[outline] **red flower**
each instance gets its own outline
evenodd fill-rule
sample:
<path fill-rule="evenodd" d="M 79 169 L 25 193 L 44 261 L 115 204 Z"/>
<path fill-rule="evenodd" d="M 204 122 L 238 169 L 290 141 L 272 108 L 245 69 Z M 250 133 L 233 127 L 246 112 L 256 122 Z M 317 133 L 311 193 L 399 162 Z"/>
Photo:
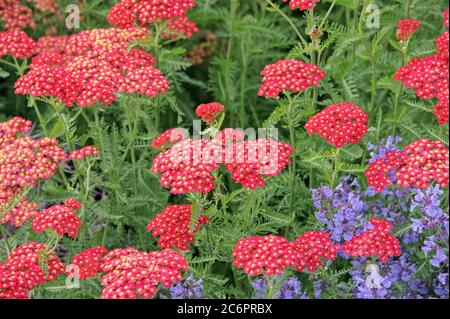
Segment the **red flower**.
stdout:
<path fill-rule="evenodd" d="M 296 252 L 298 256 L 298 259 L 296 263 L 296 267 L 298 271 L 302 272 L 305 267 L 307 268 L 308 272 L 313 272 L 317 269 L 323 266 L 321 259 L 336 260 L 337 256 L 337 251 L 342 248 L 338 245 L 333 243 L 328 233 L 321 231 L 308 231 L 299 236 L 293 243 L 293 248 Z"/>
<path fill-rule="evenodd" d="M 325 73 L 316 65 L 312 64 L 307 64 L 303 62 L 292 59 L 288 60 L 281 60 L 271 65 L 266 66 L 261 74 L 263 83 L 259 90 L 258 95 L 266 97 L 277 97 L 285 90 L 296 92 L 302 92 L 312 86 L 318 86 L 321 80 L 325 77 Z"/>
<path fill-rule="evenodd" d="M 28 202 L 25 198 L 17 201 L 17 197 L 20 190 L 19 188 L 10 188 L 0 187 L 0 211 L 4 212 L 2 216 L 0 213 L 0 223 L 9 223 L 17 227 L 19 227 L 29 220 L 33 219 L 37 214 L 38 205 L 34 203 Z M 8 207 L 9 203 L 14 201 L 15 199 L 17 204 L 12 207 Z"/>
<path fill-rule="evenodd" d="M 122 0 L 111 8 L 107 18 L 110 24 L 124 28 L 129 27 L 138 21 L 140 25 L 153 23 L 185 16 L 188 10 L 196 5 L 195 0 Z"/>
<path fill-rule="evenodd" d="M 22 59 L 29 58 L 37 53 L 38 48 L 36 42 L 32 39 L 28 37 L 24 31 L 16 30 L 0 32 L 0 57 L 7 56 L 5 55 L 11 54 L 14 58 L 18 59 Z"/>
<path fill-rule="evenodd" d="M 368 116 L 362 109 L 350 102 L 345 102 L 341 104 L 330 105 L 324 110 L 310 118 L 306 124 L 305 127 L 310 135 L 317 134 L 326 140 L 331 144 L 339 148 L 343 147 L 347 143 L 354 144 L 361 141 L 363 135 L 367 134 L 368 130 L 367 124 L 368 120 Z"/>
<path fill-rule="evenodd" d="M 241 184 L 246 188 L 253 189 L 264 186 L 266 182 L 262 177 L 271 177 L 277 175 L 291 163 L 290 156 L 294 153 L 294 149 L 290 145 L 272 140 L 262 139 L 257 140 L 241 142 L 227 146 L 223 155 L 226 165 L 227 170 L 231 175 L 232 178 L 236 183 Z"/>
<path fill-rule="evenodd" d="M 305 10 L 310 10 L 315 8 L 316 4 L 320 2 L 320 0 L 283 0 L 284 3 L 289 2 L 290 8 L 292 10 L 298 9 L 302 11 Z"/>
<path fill-rule="evenodd" d="M 224 147 L 234 144 L 236 144 L 244 141 L 246 135 L 244 131 L 239 129 L 227 128 L 223 129 L 223 130 L 216 134 L 215 139 L 215 141 L 219 143 Z"/>
<path fill-rule="evenodd" d="M 404 152 L 406 159 L 403 165 L 398 166 L 395 175 L 397 178 L 397 184 L 403 187 L 407 187 L 411 185 L 415 187 L 424 189 L 428 188 L 429 184 L 434 180 L 443 188 L 447 187 L 449 182 L 449 150 L 442 141 L 430 141 L 425 138 L 414 142 L 405 147 Z"/>
<path fill-rule="evenodd" d="M 199 118 L 210 126 L 214 124 L 217 120 L 217 118 L 220 114 L 224 112 L 225 108 L 222 104 L 214 102 L 215 103 L 201 104 L 195 110 L 196 114 Z"/>
<path fill-rule="evenodd" d="M 190 230 L 191 220 L 191 213 L 192 205 L 172 205 L 167 207 L 150 222 L 147 227 L 147 231 L 152 232 L 152 237 L 160 236 L 158 240 L 158 244 L 160 248 L 173 248 L 174 246 L 179 249 L 187 251 L 189 248 L 189 243 L 194 243 L 194 234 L 198 232 L 202 224 L 208 224 L 209 220 L 206 216 L 202 215 L 197 220 L 193 231 Z"/>
<path fill-rule="evenodd" d="M 103 257 L 101 269 L 105 274 L 101 279 L 101 283 L 105 287 L 101 296 L 102 299 L 147 299 L 151 298 L 157 293 L 158 285 L 162 284 L 167 288 L 184 279 L 181 272 L 188 270 L 188 265 L 186 259 L 180 254 L 170 249 L 148 253 L 138 251 L 132 247 L 125 249 L 117 249 L 112 251 Z"/>
<path fill-rule="evenodd" d="M 87 279 L 95 276 L 101 271 L 102 256 L 107 254 L 109 251 L 105 248 L 100 246 L 98 247 L 93 247 L 75 255 L 71 263 L 71 264 L 79 267 L 79 279 Z"/>
<path fill-rule="evenodd" d="M 160 181 L 162 186 L 170 189 L 171 194 L 183 194 L 195 192 L 207 193 L 213 190 L 215 186 L 213 176 L 211 175 L 212 171 L 219 169 L 219 164 L 222 152 L 220 145 L 212 141 L 206 140 L 193 140 L 192 139 L 182 141 L 176 144 L 170 149 L 156 156 L 152 165 L 152 172 L 161 174 Z"/>
<path fill-rule="evenodd" d="M 418 98 L 427 99 L 435 98 L 439 100 L 433 111 L 440 125 L 448 123 L 449 95 L 449 33 L 446 31 L 436 39 L 437 50 L 434 55 L 423 58 L 413 58 L 409 64 L 398 69 L 394 77 L 395 80 L 399 80 L 406 86 L 411 89 L 415 89 Z"/>
<path fill-rule="evenodd" d="M 397 238 L 391 234 L 392 226 L 389 222 L 376 218 L 372 218 L 370 222 L 375 228 L 364 232 L 359 236 L 353 237 L 351 240 L 344 243 L 343 248 L 345 254 L 353 256 L 365 256 L 363 257 L 377 256 L 382 262 L 386 262 L 392 256 L 401 256 L 400 243 Z"/>
<path fill-rule="evenodd" d="M 174 128 L 170 129 L 156 137 L 152 142 L 151 146 L 155 149 L 162 150 L 166 149 L 166 147 L 171 146 L 181 141 L 187 137 L 184 132 L 178 129 Z"/>
<path fill-rule="evenodd" d="M 192 21 L 190 21 L 188 17 L 184 16 L 184 17 L 175 18 L 172 20 L 170 22 L 166 27 L 169 30 L 173 32 L 169 34 L 165 32 L 161 32 L 163 37 L 168 37 L 174 39 L 181 35 L 185 36 L 186 38 L 190 38 L 192 37 L 194 33 L 196 33 L 200 31 L 196 23 Z"/>
<path fill-rule="evenodd" d="M 15 0 L 0 0 L 0 21 L 3 25 L 6 30 L 20 29 L 24 29 L 28 27 L 35 28 L 35 24 L 31 8 L 22 5 L 21 1 Z"/>
<path fill-rule="evenodd" d="M 38 285 L 48 282 L 54 281 L 58 276 L 64 273 L 64 266 L 58 258 L 55 253 L 47 254 L 45 244 L 40 244 L 33 242 L 29 242 L 17 248 L 11 252 L 4 263 L 0 265 L 0 299 L 9 298 L 29 299 L 28 292 Z"/>
<path fill-rule="evenodd" d="M 83 159 L 87 157 L 98 157 L 100 153 L 100 151 L 95 147 L 91 146 L 87 146 L 75 151 L 71 153 L 70 153 L 69 157 L 73 160 L 79 160 Z"/>
<path fill-rule="evenodd" d="M 128 29 L 97 29 L 85 31 L 62 39 L 59 45 L 48 37 L 39 41 L 41 51 L 39 55 L 34 58 L 30 67 L 30 71 L 18 80 L 15 85 L 16 94 L 36 96 L 53 96 L 71 108 L 76 102 L 80 107 L 89 106 L 99 101 L 107 106 L 116 100 L 116 93 L 141 94 L 151 97 L 167 92 L 169 88 L 168 82 L 160 70 L 154 67 L 155 58 L 141 49 L 129 49 L 129 45 L 138 40 L 146 37 L 149 33 L 132 27 Z"/>
<path fill-rule="evenodd" d="M 399 20 L 397 24 L 397 39 L 400 41 L 404 41 L 410 38 L 415 31 L 421 27 L 421 22 L 418 20 L 410 18 L 407 19 Z"/>
<path fill-rule="evenodd" d="M 449 27 L 449 9 L 448 9 L 443 12 L 443 16 L 444 22 L 443 21 L 444 26 Z"/>
<path fill-rule="evenodd" d="M 74 199 L 69 199 L 64 202 L 64 205 L 55 205 L 38 213 L 33 221 L 32 225 L 32 229 L 37 232 L 42 232 L 46 230 L 53 229 L 61 236 L 66 233 L 71 237 L 76 237 L 79 228 L 81 224 L 81 219 L 74 213 L 81 208 L 81 204 Z"/>
<path fill-rule="evenodd" d="M 254 276 L 262 274 L 271 275 L 280 274 L 288 267 L 293 267 L 296 265 L 297 255 L 289 241 L 283 237 L 272 235 L 267 235 L 269 236 L 244 238 L 239 240 L 232 254 L 234 265 L 238 268 L 242 268 L 248 276 Z"/>

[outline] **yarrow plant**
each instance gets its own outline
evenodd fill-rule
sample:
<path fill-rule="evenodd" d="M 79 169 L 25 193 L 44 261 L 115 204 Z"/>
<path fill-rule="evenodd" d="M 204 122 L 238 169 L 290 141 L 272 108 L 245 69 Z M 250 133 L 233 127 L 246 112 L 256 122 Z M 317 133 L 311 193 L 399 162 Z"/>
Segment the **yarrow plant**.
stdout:
<path fill-rule="evenodd" d="M 73 4 L 66 1 L 42 0 L 0 0 L 0 289 L 0 299 L 82 298 L 121 299 L 448 299 L 449 236 L 448 43 L 448 4 L 443 1 L 367 1 L 274 0 L 254 1 L 135 0 Z"/>

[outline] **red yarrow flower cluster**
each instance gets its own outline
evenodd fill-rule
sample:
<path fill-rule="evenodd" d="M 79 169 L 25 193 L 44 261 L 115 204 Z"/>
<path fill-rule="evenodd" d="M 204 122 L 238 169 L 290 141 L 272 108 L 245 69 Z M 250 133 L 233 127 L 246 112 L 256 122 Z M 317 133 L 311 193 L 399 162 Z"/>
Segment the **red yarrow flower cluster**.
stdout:
<path fill-rule="evenodd" d="M 189 9 L 193 8 L 196 4 L 194 0 L 122 0 L 111 8 L 107 18 L 110 24 L 123 28 L 129 27 L 137 22 L 141 25 L 150 24 L 167 20 L 172 21 L 184 17 Z"/>
<path fill-rule="evenodd" d="M 365 174 L 367 178 L 369 186 L 373 186 L 377 192 L 381 192 L 388 185 L 393 184 L 393 179 L 398 186 L 405 187 L 411 186 L 418 188 L 425 189 L 429 187 L 430 183 L 434 180 L 443 188 L 448 187 L 449 181 L 449 151 L 445 144 L 440 141 L 431 141 L 425 138 L 414 142 L 406 146 L 403 152 L 388 152 L 385 158 L 380 158 L 370 165 Z"/>
<path fill-rule="evenodd" d="M 41 244 L 34 242 L 29 242 L 13 250 L 9 255 L 4 263 L 0 264 L 0 299 L 29 299 L 28 292 L 37 286 L 45 283 L 53 281 L 60 275 L 64 273 L 64 264 L 58 258 L 55 253 L 47 253 L 45 244 Z"/>
<path fill-rule="evenodd" d="M 105 273 L 101 279 L 101 284 L 105 287 L 101 295 L 101 299 L 150 299 L 157 293 L 158 287 L 161 283 L 167 288 L 171 287 L 173 284 L 183 280 L 182 272 L 189 269 L 186 259 L 181 254 L 170 249 L 148 253 L 138 251 L 132 247 L 125 249 L 117 249 L 110 252 L 102 259 L 101 271 Z"/>
<path fill-rule="evenodd" d="M 43 51 L 33 59 L 29 72 L 19 79 L 15 85 L 15 93 L 39 97 L 54 97 L 71 108 L 76 102 L 80 107 L 86 107 L 98 102 L 108 105 L 117 99 L 116 93 L 132 94 L 136 93 L 150 97 L 154 97 L 169 90 L 168 80 L 164 76 L 161 71 L 153 66 L 155 58 L 151 55 L 138 48 L 129 49 L 130 44 L 147 36 L 148 32 L 136 28 L 118 29 L 97 29 L 84 31 L 66 38 L 59 44 L 48 37 L 38 43 Z"/>
<path fill-rule="evenodd" d="M 215 137 L 215 141 L 219 143 L 224 147 L 239 143 L 244 141 L 246 135 L 244 131 L 239 129 L 227 128 L 226 128 L 216 134 Z"/>
<path fill-rule="evenodd" d="M 98 157 L 100 154 L 100 150 L 99 152 L 98 148 L 91 146 L 87 146 L 77 150 L 76 150 L 69 154 L 69 158 L 73 160 L 79 160 L 83 159 L 87 157 Z"/>
<path fill-rule="evenodd" d="M 0 0 L 0 21 L 3 25 L 6 30 L 19 30 L 27 28 L 35 28 L 35 23 L 33 19 L 33 14 L 31 8 L 26 6 L 22 5 L 20 0 Z"/>
<path fill-rule="evenodd" d="M 168 146 L 172 146 L 177 143 L 185 139 L 187 136 L 182 130 L 175 128 L 171 129 L 170 129 L 159 135 L 152 141 L 151 146 L 153 149 L 162 150 L 166 149 Z"/>
<path fill-rule="evenodd" d="M 395 80 L 399 80 L 407 87 L 414 90 L 419 98 L 424 99 L 439 99 L 433 111 L 440 125 L 448 123 L 449 107 L 449 34 L 450 32 L 446 31 L 436 39 L 437 50 L 435 54 L 424 58 L 415 58 L 410 61 L 409 64 L 398 69 L 394 77 Z"/>
<path fill-rule="evenodd" d="M 404 41 L 409 39 L 415 31 L 421 27 L 421 22 L 418 20 L 410 18 L 406 19 L 400 20 L 397 23 L 397 32 L 396 36 L 399 41 Z"/>
<path fill-rule="evenodd" d="M 106 248 L 99 246 L 93 247 L 75 255 L 71 263 L 73 265 L 77 266 L 79 271 L 78 275 L 79 279 L 83 279 L 83 280 L 97 276 L 97 275 L 101 270 L 102 261 L 102 257 L 108 253 L 108 251 Z"/>
<path fill-rule="evenodd" d="M 55 205 L 47 209 L 40 211 L 34 219 L 32 223 L 32 229 L 37 232 L 41 232 L 52 229 L 59 235 L 61 236 L 65 234 L 72 238 L 76 237 L 79 228 L 81 224 L 81 219 L 74 213 L 81 208 L 81 204 L 74 198 L 65 200 L 63 205 Z"/>
<path fill-rule="evenodd" d="M 284 91 L 301 92 L 313 86 L 318 86 L 320 82 L 325 76 L 325 72 L 316 65 L 312 64 L 309 64 L 293 59 L 281 60 L 271 65 L 266 66 L 262 72 L 262 85 L 259 90 L 258 95 L 260 96 L 276 98 Z"/>
<path fill-rule="evenodd" d="M 310 10 L 315 8 L 316 4 L 320 2 L 320 0 L 284 0 L 282 1 L 286 3 L 289 2 L 290 8 L 292 10 L 298 9 L 302 11 L 306 10 Z"/>
<path fill-rule="evenodd" d="M 147 231 L 152 233 L 153 238 L 159 236 L 158 243 L 159 247 L 163 249 L 166 248 L 173 248 L 175 247 L 181 250 L 187 251 L 189 248 L 189 244 L 194 242 L 194 234 L 198 232 L 202 224 L 208 224 L 209 220 L 206 216 L 200 215 L 196 222 L 193 230 L 191 232 L 191 227 L 192 205 L 187 204 L 185 205 L 172 205 L 165 208 L 161 213 L 157 214 L 147 226 Z"/>
<path fill-rule="evenodd" d="M 339 148 L 343 147 L 347 143 L 354 144 L 361 141 L 363 135 L 367 134 L 368 130 L 367 124 L 368 120 L 367 114 L 360 108 L 354 104 L 349 102 L 345 102 L 340 104 L 329 105 L 326 109 L 315 115 L 309 119 L 305 126 L 306 129 L 310 135 L 317 134 L 326 140 L 331 144 Z"/>
<path fill-rule="evenodd" d="M 217 117 L 224 112 L 225 108 L 222 104 L 216 102 L 212 102 L 214 103 L 201 104 L 196 108 L 195 112 L 196 114 L 201 120 L 209 125 L 213 125 L 217 120 Z"/>
<path fill-rule="evenodd" d="M 0 32 L 0 58 L 9 54 L 17 59 L 22 59 L 29 58 L 37 53 L 38 47 L 36 42 L 31 38 L 23 31 L 19 30 L 12 30 L 10 31 Z"/>
<path fill-rule="evenodd" d="M 443 15 L 444 23 L 443 21 L 444 26 L 449 27 L 449 9 L 448 9 L 444 11 Z"/>
<path fill-rule="evenodd" d="M 160 181 L 161 185 L 166 188 L 170 188 L 170 192 L 175 195 L 196 192 L 207 193 L 214 189 L 215 186 L 212 172 L 219 169 L 218 159 L 220 160 L 222 152 L 223 151 L 219 144 L 209 140 L 194 140 L 190 139 L 181 141 L 162 153 L 157 155 L 154 160 L 152 166 L 152 172 L 156 174 L 161 174 Z"/>
<path fill-rule="evenodd" d="M 355 236 L 350 241 L 346 241 L 343 246 L 343 250 L 345 254 L 352 256 L 360 257 L 360 256 L 364 257 L 377 256 L 382 262 L 386 262 L 392 256 L 401 256 L 400 242 L 391 232 L 393 225 L 386 221 L 376 218 L 372 218 L 370 222 L 374 228 L 364 232 L 359 236 Z"/>
<path fill-rule="evenodd" d="M 322 259 L 332 260 L 336 260 L 337 256 L 337 251 L 341 249 L 340 245 L 332 243 L 330 234 L 322 231 L 308 231 L 299 236 L 293 243 L 293 249 L 297 252 L 298 258 L 296 265 L 297 270 L 301 272 L 306 268 L 309 272 L 313 272 L 317 269 L 323 266 Z"/>
<path fill-rule="evenodd" d="M 190 38 L 196 33 L 200 31 L 196 23 L 192 21 L 190 21 L 188 17 L 184 16 L 185 17 L 174 18 L 176 19 L 171 20 L 169 24 L 167 24 L 166 29 L 170 32 L 163 32 L 160 34 L 164 37 L 174 39 L 178 38 L 181 35 L 186 38 Z"/>
<path fill-rule="evenodd" d="M 238 268 L 242 268 L 248 276 L 254 276 L 262 274 L 271 275 L 281 274 L 287 267 L 295 267 L 297 259 L 297 255 L 292 245 L 286 238 L 274 235 L 267 235 L 269 236 L 244 238 L 239 240 L 232 254 L 232 258 L 235 266 Z"/>
<path fill-rule="evenodd" d="M 241 184 L 246 188 L 254 190 L 259 187 L 263 187 L 266 183 L 263 177 L 272 177 L 277 175 L 291 163 L 290 156 L 294 153 L 294 149 L 288 144 L 282 143 L 277 141 L 265 139 L 241 142 L 234 144 L 228 145 L 225 149 L 223 157 L 225 161 L 227 171 L 230 173 L 232 178 L 236 183 Z"/>

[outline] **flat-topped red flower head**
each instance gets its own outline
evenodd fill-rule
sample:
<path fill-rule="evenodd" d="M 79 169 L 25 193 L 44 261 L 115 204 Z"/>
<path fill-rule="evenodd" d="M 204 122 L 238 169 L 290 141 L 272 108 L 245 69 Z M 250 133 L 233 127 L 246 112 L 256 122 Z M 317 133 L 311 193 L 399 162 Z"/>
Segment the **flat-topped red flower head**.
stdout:
<path fill-rule="evenodd" d="M 281 60 L 271 65 L 266 66 L 262 72 L 262 85 L 259 90 L 258 95 L 260 96 L 277 98 L 284 90 L 294 92 L 302 92 L 313 86 L 318 86 L 321 80 L 325 77 L 325 73 L 317 65 L 309 64 L 293 59 Z"/>
<path fill-rule="evenodd" d="M 360 108 L 354 104 L 349 102 L 345 102 L 340 104 L 329 105 L 327 108 L 310 118 L 306 124 L 305 127 L 310 135 L 317 134 L 326 140 L 331 144 L 339 148 L 343 147 L 347 143 L 354 144 L 361 141 L 363 135 L 367 134 L 368 130 L 367 124 L 368 120 L 367 114 Z"/>
<path fill-rule="evenodd" d="M 410 18 L 406 19 L 400 20 L 397 23 L 397 32 L 396 36 L 399 41 L 404 41 L 410 38 L 415 31 L 421 27 L 421 22 L 418 20 Z"/>
<path fill-rule="evenodd" d="M 320 0 L 283 0 L 284 3 L 289 2 L 290 8 L 292 10 L 298 9 L 302 11 L 306 10 L 310 10 L 315 8 L 316 4 L 320 2 Z"/>
<path fill-rule="evenodd" d="M 100 246 L 92 247 L 80 253 L 76 254 L 72 260 L 71 264 L 77 266 L 79 271 L 78 275 L 80 279 L 86 279 L 94 277 L 99 273 L 101 269 L 102 257 L 108 253 L 108 251 L 106 248 Z"/>
<path fill-rule="evenodd" d="M 195 111 L 197 116 L 203 121 L 209 125 L 213 125 L 217 120 L 217 117 L 224 112 L 225 108 L 222 104 L 216 102 L 212 102 L 214 103 L 201 104 L 197 107 Z"/>

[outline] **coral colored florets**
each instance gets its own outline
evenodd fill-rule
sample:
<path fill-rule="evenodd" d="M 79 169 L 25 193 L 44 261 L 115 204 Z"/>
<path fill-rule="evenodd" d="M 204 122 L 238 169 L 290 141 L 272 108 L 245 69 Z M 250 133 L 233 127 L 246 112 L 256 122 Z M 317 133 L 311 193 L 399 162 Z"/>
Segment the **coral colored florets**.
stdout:
<path fill-rule="evenodd" d="M 213 103 L 201 104 L 196 108 L 195 112 L 198 117 L 203 121 L 209 125 L 213 125 L 217 120 L 217 118 L 220 114 L 224 112 L 225 108 L 222 104 L 215 102 Z"/>
<path fill-rule="evenodd" d="M 294 149 L 288 144 L 266 139 L 258 139 L 260 140 L 247 141 L 229 145 L 226 148 L 223 156 L 225 161 L 227 170 L 231 175 L 232 178 L 236 183 L 241 184 L 246 188 L 253 189 L 264 186 L 266 182 L 262 177 L 271 177 L 277 175 L 291 163 L 290 156 L 294 153 Z"/>
<path fill-rule="evenodd" d="M 177 143 L 181 141 L 187 137 L 185 133 L 181 130 L 176 128 L 172 128 L 174 129 L 170 129 L 156 137 L 152 142 L 151 145 L 153 149 L 162 150 L 166 149 L 168 147 L 172 146 Z"/>
<path fill-rule="evenodd" d="M 11 54 L 14 58 L 18 59 L 22 59 L 29 58 L 35 54 L 36 54 L 38 49 L 37 44 L 34 40 L 27 36 L 27 35 L 24 31 L 16 30 L 0 32 L 0 57 L 7 56 L 5 55 Z"/>
<path fill-rule="evenodd" d="M 307 268 L 308 272 L 312 272 L 323 266 L 322 259 L 332 260 L 336 260 L 337 256 L 337 251 L 340 250 L 340 246 L 332 242 L 329 234 L 322 231 L 308 231 L 299 236 L 293 243 L 293 249 L 297 252 L 298 258 L 296 265 L 297 270 L 301 272 L 305 268 Z"/>
<path fill-rule="evenodd" d="M 389 222 L 376 218 L 370 219 L 370 222 L 374 228 L 364 232 L 359 236 L 354 237 L 353 239 L 344 243 L 343 250 L 345 254 L 353 256 L 364 256 L 362 257 L 376 256 L 383 262 L 387 261 L 389 257 L 401 255 L 400 244 L 399 240 L 391 234 L 392 226 Z"/>
<path fill-rule="evenodd" d="M 64 202 L 64 205 L 56 205 L 39 212 L 33 221 L 32 225 L 32 229 L 37 232 L 42 232 L 51 229 L 55 230 L 60 236 L 66 234 L 70 237 L 76 237 L 79 228 L 81 224 L 81 219 L 74 213 L 81 208 L 81 204 L 76 199 L 69 199 Z"/>
<path fill-rule="evenodd" d="M 410 18 L 408 19 L 399 20 L 397 24 L 397 39 L 400 41 L 404 41 L 410 38 L 415 31 L 421 27 L 421 23 L 420 21 L 415 19 Z"/>
<path fill-rule="evenodd" d="M 183 194 L 196 192 L 207 193 L 213 190 L 215 186 L 212 171 L 219 169 L 219 164 L 222 152 L 222 149 L 219 144 L 208 140 L 194 140 L 190 139 L 179 142 L 170 149 L 158 155 L 154 160 L 152 166 L 152 172 L 161 174 L 160 181 L 162 186 L 170 189 L 171 194 Z"/>
<path fill-rule="evenodd" d="M 317 65 L 311 64 L 307 64 L 297 60 L 291 59 L 289 60 L 281 60 L 271 65 L 265 67 L 261 74 L 263 83 L 259 90 L 258 95 L 266 97 L 278 97 L 283 91 L 302 92 L 312 86 L 318 86 L 321 80 L 325 77 L 325 73 Z"/>
<path fill-rule="evenodd" d="M 132 247 L 126 249 L 117 249 L 112 251 L 103 257 L 101 269 L 105 274 L 101 279 L 101 283 L 105 287 L 101 296 L 102 299 L 148 299 L 153 297 L 157 292 L 159 284 L 163 284 L 167 289 L 175 283 L 179 282 L 183 280 L 182 271 L 188 270 L 188 265 L 186 260 L 181 254 L 169 249 L 162 251 L 146 253 L 138 251 Z"/>
<path fill-rule="evenodd" d="M 194 234 L 198 232 L 202 224 L 207 224 L 209 221 L 206 216 L 202 215 L 196 221 L 194 229 L 191 232 L 191 225 L 192 205 L 189 204 L 185 205 L 172 205 L 167 207 L 150 222 L 147 227 L 147 231 L 151 232 L 153 237 L 160 236 L 158 240 L 158 244 L 160 248 L 173 248 L 175 247 L 181 250 L 188 250 L 190 243 L 194 242 Z"/>
<path fill-rule="evenodd" d="M 76 103 L 81 107 L 89 106 L 99 101 L 107 106 L 116 100 L 116 93 L 122 93 L 131 94 L 136 93 L 152 97 L 167 92 L 169 88 L 168 81 L 159 69 L 154 67 L 155 58 L 141 49 L 134 48 L 129 50 L 128 46 L 134 42 L 147 36 L 148 32 L 136 28 L 122 29 L 113 29 L 98 29 L 83 31 L 77 34 L 63 38 L 58 44 L 59 36 L 55 39 L 48 37 L 38 41 L 41 51 L 39 55 L 33 58 L 33 62 L 30 66 L 30 71 L 18 80 L 15 85 L 15 93 L 34 96 L 54 97 L 70 107 Z"/>
<path fill-rule="evenodd" d="M 69 158 L 73 160 L 79 160 L 83 159 L 87 157 L 98 157 L 100 153 L 100 151 L 95 147 L 91 146 L 88 146 L 84 147 L 71 153 L 70 152 Z"/>
<path fill-rule="evenodd" d="M 35 28 L 35 24 L 31 8 L 22 5 L 20 0 L 0 0 L 0 21 L 3 25 L 6 30 L 19 29 L 24 29 L 28 27 Z"/>
<path fill-rule="evenodd" d="M 310 135 L 315 134 L 319 135 L 330 143 L 338 148 L 342 147 L 347 143 L 354 144 L 361 141 L 363 135 L 367 134 L 368 130 L 367 124 L 368 120 L 368 116 L 362 109 L 350 102 L 345 102 L 341 104 L 330 105 L 324 110 L 309 119 L 305 126 L 305 127 Z"/>
<path fill-rule="evenodd" d="M 77 266 L 79 271 L 78 275 L 80 279 L 84 279 L 84 280 L 89 278 L 94 277 L 99 273 L 101 269 L 102 257 L 108 253 L 108 250 L 105 248 L 100 246 L 98 247 L 93 247 L 75 255 L 71 263 L 73 265 Z"/>
<path fill-rule="evenodd" d="M 261 237 L 252 237 L 240 239 L 237 244 L 233 252 L 232 256 L 234 264 L 237 268 L 242 268 L 248 276 L 254 276 L 262 274 L 271 275 L 281 274 L 287 267 L 294 267 L 296 264 L 297 256 L 290 242 L 283 237 L 272 235 Z"/>
<path fill-rule="evenodd" d="M 123 28 L 132 26 L 137 21 L 140 25 L 149 24 L 166 20 L 172 20 L 176 18 L 185 16 L 188 10 L 196 5 L 195 0 L 122 0 L 111 9 L 108 15 L 108 21 L 113 25 Z"/>
<path fill-rule="evenodd" d="M 162 32 L 162 36 L 174 39 L 178 37 L 180 35 L 182 35 L 187 38 L 191 38 L 192 37 L 194 33 L 196 33 L 200 31 L 196 23 L 192 21 L 190 21 L 188 17 L 184 16 L 186 17 L 181 17 L 173 19 L 170 23 L 166 26 L 167 30 L 171 31 L 170 33 L 164 32 Z"/>
<path fill-rule="evenodd" d="M 320 2 L 320 0 L 284 0 L 282 1 L 286 3 L 289 2 L 290 8 L 292 10 L 298 9 L 302 11 L 305 10 L 310 10 L 315 8 L 316 4 Z"/>
<path fill-rule="evenodd" d="M 48 282 L 54 281 L 58 276 L 64 273 L 64 266 L 54 253 L 50 254 L 46 253 L 46 248 L 45 244 L 40 244 L 33 242 L 29 242 L 17 248 L 11 252 L 4 263 L 0 264 L 0 299 L 29 299 L 28 291 L 32 290 L 38 285 Z"/>

